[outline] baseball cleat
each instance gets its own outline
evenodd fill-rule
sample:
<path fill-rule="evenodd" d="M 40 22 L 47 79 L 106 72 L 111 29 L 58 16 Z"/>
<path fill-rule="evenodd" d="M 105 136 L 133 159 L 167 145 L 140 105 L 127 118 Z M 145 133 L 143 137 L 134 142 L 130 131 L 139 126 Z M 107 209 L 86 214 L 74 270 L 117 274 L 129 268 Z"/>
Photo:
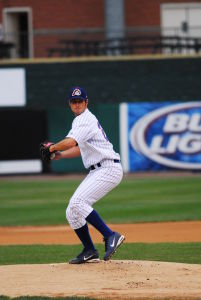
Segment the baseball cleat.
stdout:
<path fill-rule="evenodd" d="M 99 260 L 99 254 L 97 250 L 95 249 L 87 250 L 83 249 L 83 251 L 75 258 L 69 261 L 69 264 L 79 264 L 93 262 L 98 262 Z"/>
<path fill-rule="evenodd" d="M 105 252 L 104 259 L 105 261 L 109 260 L 116 251 L 118 247 L 122 244 L 125 239 L 125 237 L 117 232 L 113 232 L 115 233 L 113 234 L 107 238 L 104 238 L 105 244 Z"/>

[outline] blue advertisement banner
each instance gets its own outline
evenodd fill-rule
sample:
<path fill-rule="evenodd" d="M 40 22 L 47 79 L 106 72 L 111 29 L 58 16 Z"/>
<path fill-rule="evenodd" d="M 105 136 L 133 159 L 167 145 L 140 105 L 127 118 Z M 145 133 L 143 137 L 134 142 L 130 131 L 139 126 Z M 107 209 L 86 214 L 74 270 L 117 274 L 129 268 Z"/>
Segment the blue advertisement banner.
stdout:
<path fill-rule="evenodd" d="M 152 103 L 131 103 L 127 104 L 127 134 L 128 146 L 127 150 L 128 160 L 128 171 L 166 170 L 171 169 L 196 170 L 201 170 L 201 102 L 192 102 L 178 103 L 174 102 Z"/>

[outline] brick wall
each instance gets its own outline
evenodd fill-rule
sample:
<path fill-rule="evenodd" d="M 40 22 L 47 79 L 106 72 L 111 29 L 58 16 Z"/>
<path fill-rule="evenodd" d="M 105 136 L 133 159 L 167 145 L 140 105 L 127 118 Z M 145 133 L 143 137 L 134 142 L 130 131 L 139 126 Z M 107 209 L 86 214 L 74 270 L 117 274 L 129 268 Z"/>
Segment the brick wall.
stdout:
<path fill-rule="evenodd" d="M 6 7 L 31 7 L 33 15 L 33 30 L 48 29 L 75 29 L 80 28 L 84 29 L 93 28 L 98 28 L 104 30 L 105 25 L 104 14 L 105 7 L 104 9 L 105 0 L 4 0 L 0 0 L 0 24 L 2 21 L 2 9 Z M 195 0 L 124 0 L 125 6 L 125 27 L 148 26 L 160 26 L 160 4 L 165 3 L 172 3 L 195 2 Z M 60 47 L 59 41 L 63 38 L 70 39 L 68 38 L 89 39 L 98 38 L 102 35 L 95 33 L 93 37 L 83 33 L 72 36 L 69 35 L 63 36 L 48 35 L 44 36 L 35 31 L 34 40 L 34 49 L 35 57 L 46 57 L 48 52 L 47 49 L 55 46 Z"/>
<path fill-rule="evenodd" d="M 87 28 L 100 27 L 104 26 L 104 0 L 67 0 L 69 1 L 63 0 L 56 1 L 54 0 L 44 0 L 42 1 L 36 1 L 36 8 L 37 14 L 34 14 L 34 22 L 36 28 L 69 28 Z"/>
<path fill-rule="evenodd" d="M 0 0 L 0 18 L 2 18 L 2 14 L 1 12 L 3 8 L 16 7 L 32 7 L 33 27 L 34 30 L 47 29 L 71 29 L 80 28 L 84 29 L 93 28 L 100 28 L 104 29 L 104 0 L 36 0 Z M 59 40 L 63 38 L 79 38 L 86 37 L 82 35 L 66 36 L 50 34 L 44 35 L 39 35 L 35 30 L 34 41 L 34 49 L 35 57 L 46 57 L 48 53 L 47 49 L 50 47 L 60 47 Z"/>
<path fill-rule="evenodd" d="M 0 2 L 0 10 L 3 1 L 3 7 L 32 7 L 33 11 L 33 23 L 34 29 L 45 28 L 83 28 L 104 27 L 104 0 L 41 0 L 5 0 Z"/>
<path fill-rule="evenodd" d="M 2 1 L 0 1 L 0 23 L 2 23 L 2 10 L 3 8 Z"/>
<path fill-rule="evenodd" d="M 34 29 L 49 28 L 87 28 L 100 27 L 104 28 L 104 0 L 33 0 L 0 0 L 0 12 L 3 7 L 22 7 L 20 6 L 32 7 L 33 11 L 33 21 Z M 125 4 L 125 26 L 151 26 L 160 25 L 160 3 L 170 3 L 199 2 L 201 1 L 189 0 L 124 0 Z M 0 13 L 0 21 L 2 21 L 2 14 Z"/>

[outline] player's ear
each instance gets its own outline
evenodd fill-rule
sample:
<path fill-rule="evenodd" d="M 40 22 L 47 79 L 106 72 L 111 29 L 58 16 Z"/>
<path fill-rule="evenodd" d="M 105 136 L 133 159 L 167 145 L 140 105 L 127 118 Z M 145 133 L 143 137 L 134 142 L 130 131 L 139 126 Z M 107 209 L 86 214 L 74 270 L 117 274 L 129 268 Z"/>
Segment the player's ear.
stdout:
<path fill-rule="evenodd" d="M 88 105 L 88 99 L 86 99 L 86 105 Z"/>

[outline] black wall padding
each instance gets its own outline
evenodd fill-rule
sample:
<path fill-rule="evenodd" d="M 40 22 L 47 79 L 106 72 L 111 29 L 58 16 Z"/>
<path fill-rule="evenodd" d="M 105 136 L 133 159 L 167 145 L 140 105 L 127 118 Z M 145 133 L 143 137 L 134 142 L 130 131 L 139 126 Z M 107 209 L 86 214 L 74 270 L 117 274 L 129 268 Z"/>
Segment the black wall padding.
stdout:
<path fill-rule="evenodd" d="M 0 109 L 0 125 L 1 139 L 0 156 L 0 160 L 7 160 L 30 159 L 34 159 L 39 158 L 39 144 L 47 138 L 47 131 L 46 112 L 41 110 L 10 109 Z"/>

